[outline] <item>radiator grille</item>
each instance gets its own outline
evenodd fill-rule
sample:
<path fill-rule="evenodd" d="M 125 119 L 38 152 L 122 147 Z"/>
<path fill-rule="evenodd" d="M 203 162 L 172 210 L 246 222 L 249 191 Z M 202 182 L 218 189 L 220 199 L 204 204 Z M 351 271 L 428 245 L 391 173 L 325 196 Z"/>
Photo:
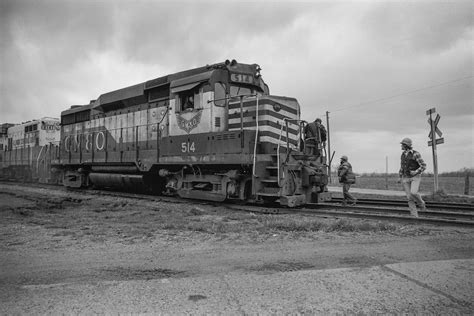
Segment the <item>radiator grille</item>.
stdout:
<path fill-rule="evenodd" d="M 227 140 L 236 139 L 236 134 L 232 133 L 225 133 L 227 134 L 222 134 L 216 135 L 216 140 Z"/>

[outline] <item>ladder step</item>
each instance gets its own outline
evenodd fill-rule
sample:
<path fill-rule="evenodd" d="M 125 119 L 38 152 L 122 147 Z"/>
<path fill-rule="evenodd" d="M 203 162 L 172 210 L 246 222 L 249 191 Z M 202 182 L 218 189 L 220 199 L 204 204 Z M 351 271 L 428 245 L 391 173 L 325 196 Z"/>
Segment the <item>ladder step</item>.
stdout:
<path fill-rule="evenodd" d="M 275 197 L 279 197 L 279 194 L 277 193 L 272 193 L 258 192 L 257 195 L 260 196 L 268 196 Z"/>
<path fill-rule="evenodd" d="M 278 166 L 266 166 L 266 169 L 273 170 L 279 169 L 278 168 Z"/>
<path fill-rule="evenodd" d="M 266 179 L 262 179 L 261 182 L 268 183 L 278 183 L 278 179 L 275 177 L 270 177 Z"/>
<path fill-rule="evenodd" d="M 203 189 L 207 187 L 207 186 L 211 184 L 209 183 L 200 183 L 195 185 L 194 184 L 193 188 L 198 189 Z"/>

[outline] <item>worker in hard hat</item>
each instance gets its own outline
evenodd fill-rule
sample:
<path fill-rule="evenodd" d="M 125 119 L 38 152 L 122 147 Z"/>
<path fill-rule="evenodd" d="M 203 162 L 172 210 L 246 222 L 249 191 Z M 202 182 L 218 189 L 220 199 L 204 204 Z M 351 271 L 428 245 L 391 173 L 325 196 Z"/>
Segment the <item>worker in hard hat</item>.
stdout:
<path fill-rule="evenodd" d="M 418 205 L 422 211 L 426 210 L 425 203 L 418 192 L 421 180 L 421 174 L 426 168 L 426 164 L 423 160 L 419 152 L 415 151 L 413 148 L 412 140 L 409 138 L 405 138 L 400 142 L 403 152 L 401 155 L 401 167 L 399 173 L 399 180 L 402 184 L 407 196 L 410 213 L 413 217 L 418 217 L 418 211 L 416 206 Z"/>
<path fill-rule="evenodd" d="M 338 173 L 339 181 L 343 186 L 343 205 L 347 205 L 348 202 L 350 206 L 356 205 L 357 199 L 349 193 L 350 186 L 355 183 L 355 174 L 353 173 L 351 164 L 348 161 L 348 157 L 344 154 L 340 159 L 340 165 L 338 168 Z"/>
<path fill-rule="evenodd" d="M 327 132 L 320 118 L 316 118 L 315 121 L 310 123 L 306 125 L 303 132 L 305 137 L 304 150 L 305 154 L 310 155 L 314 155 L 318 157 L 322 155 L 322 147 L 325 147 L 325 143 L 327 138 Z"/>

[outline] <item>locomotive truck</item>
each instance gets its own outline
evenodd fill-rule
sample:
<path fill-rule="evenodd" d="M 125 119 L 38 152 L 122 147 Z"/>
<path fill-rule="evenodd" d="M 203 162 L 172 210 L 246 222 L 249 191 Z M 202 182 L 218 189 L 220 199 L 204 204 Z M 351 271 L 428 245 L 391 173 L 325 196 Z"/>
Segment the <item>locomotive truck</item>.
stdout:
<path fill-rule="evenodd" d="M 44 182 L 57 182 L 71 188 L 98 187 L 147 190 L 160 194 L 172 194 L 185 198 L 215 201 L 233 200 L 259 202 L 276 202 L 291 207 L 330 199 L 326 186 L 328 178 L 325 153 L 314 155 L 305 154 L 300 150 L 305 146 L 301 136 L 305 123 L 300 118 L 300 106 L 295 98 L 270 95 L 268 85 L 263 81 L 260 65 L 227 61 L 171 74 L 104 94 L 84 105 L 74 105 L 60 114 L 59 144 L 34 144 L 47 149 L 37 149 L 26 159 L 18 161 L 19 153 L 36 146 L 24 142 L 22 147 L 6 146 L 3 162 L 3 175 L 22 164 L 22 174 L 30 171 L 35 179 Z M 39 173 L 35 162 L 44 161 L 44 166 L 49 167 L 49 174 Z"/>

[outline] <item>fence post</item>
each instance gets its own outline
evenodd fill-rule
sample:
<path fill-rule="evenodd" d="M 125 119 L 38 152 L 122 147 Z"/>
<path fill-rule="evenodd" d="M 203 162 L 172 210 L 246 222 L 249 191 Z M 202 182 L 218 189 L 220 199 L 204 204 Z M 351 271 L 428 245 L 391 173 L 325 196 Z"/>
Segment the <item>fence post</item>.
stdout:
<path fill-rule="evenodd" d="M 467 171 L 465 175 L 465 182 L 464 193 L 465 195 L 469 195 L 470 183 L 470 178 L 469 180 L 470 175 L 468 171 Z"/>

